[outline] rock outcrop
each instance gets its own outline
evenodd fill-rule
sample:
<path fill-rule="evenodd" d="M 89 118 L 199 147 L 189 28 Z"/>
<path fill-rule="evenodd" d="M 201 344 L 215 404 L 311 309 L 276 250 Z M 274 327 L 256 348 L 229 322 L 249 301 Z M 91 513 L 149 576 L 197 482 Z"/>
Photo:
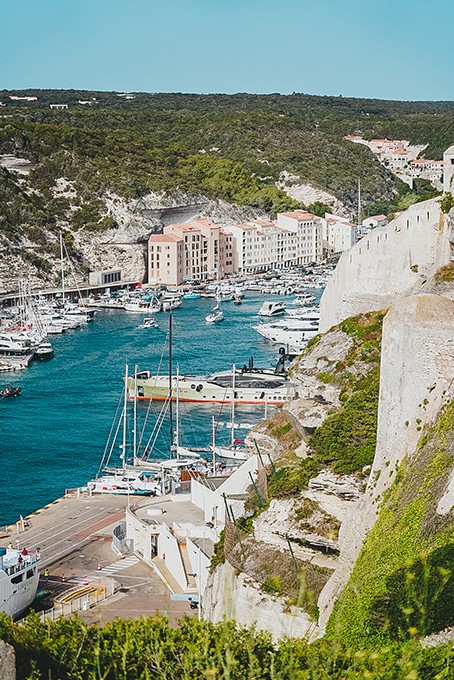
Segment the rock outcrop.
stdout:
<path fill-rule="evenodd" d="M 431 295 L 417 295 L 403 298 L 392 307 L 385 318 L 383 330 L 379 408 L 376 453 L 364 498 L 355 511 L 346 518 L 340 530 L 339 540 L 341 549 L 339 565 L 320 597 L 320 624 L 323 628 L 326 624 L 335 602 L 347 582 L 367 534 L 375 523 L 385 491 L 390 487 L 403 460 L 412 458 L 425 426 L 433 423 L 443 404 L 451 400 L 454 377 L 454 303 L 445 298 Z M 447 490 L 443 507 L 445 513 L 452 499 L 451 492 Z"/>
<path fill-rule="evenodd" d="M 268 630 L 275 641 L 284 636 L 295 637 L 304 637 L 311 641 L 320 636 L 320 630 L 311 617 L 300 608 L 293 606 L 289 606 L 280 598 L 268 595 L 260 590 L 259 584 L 244 573 L 237 574 L 236 570 L 227 562 L 217 568 L 210 580 L 204 595 L 204 609 L 211 621 L 221 621 L 225 618 L 232 618 L 241 625 L 249 626 L 253 625 L 259 630 Z"/>
<path fill-rule="evenodd" d="M 2 640 L 0 640 L 0 678 L 3 680 L 16 680 L 15 652 L 13 648 Z"/>

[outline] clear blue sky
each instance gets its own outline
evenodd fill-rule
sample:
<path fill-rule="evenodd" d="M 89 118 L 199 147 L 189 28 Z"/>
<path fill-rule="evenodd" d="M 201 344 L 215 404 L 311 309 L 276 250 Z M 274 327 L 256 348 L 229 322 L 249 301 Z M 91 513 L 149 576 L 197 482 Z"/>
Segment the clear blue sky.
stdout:
<path fill-rule="evenodd" d="M 454 100 L 454 0 L 0 0 L 0 89 L 63 88 L 128 91 L 213 93 L 218 92 L 287 93 L 296 92 L 396 99 Z"/>

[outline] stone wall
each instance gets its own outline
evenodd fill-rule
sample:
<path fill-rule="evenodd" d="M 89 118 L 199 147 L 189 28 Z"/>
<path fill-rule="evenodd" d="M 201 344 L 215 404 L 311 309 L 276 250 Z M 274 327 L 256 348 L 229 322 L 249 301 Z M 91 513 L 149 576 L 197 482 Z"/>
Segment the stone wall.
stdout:
<path fill-rule="evenodd" d="M 334 273 L 326 288 L 321 301 L 321 313 L 320 330 L 324 332 L 348 317 L 373 310 L 383 309 L 394 303 L 396 298 L 407 294 L 422 285 L 441 265 L 449 261 L 450 256 L 449 241 L 450 225 L 441 212 L 438 199 L 433 199 L 412 206 L 385 227 L 375 229 L 342 255 Z"/>

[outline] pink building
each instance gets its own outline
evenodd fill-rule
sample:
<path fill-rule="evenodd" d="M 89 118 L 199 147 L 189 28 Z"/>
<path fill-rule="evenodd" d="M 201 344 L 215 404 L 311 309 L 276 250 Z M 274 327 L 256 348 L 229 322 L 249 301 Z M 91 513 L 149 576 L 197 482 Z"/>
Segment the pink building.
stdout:
<path fill-rule="evenodd" d="M 211 277 L 220 278 L 233 272 L 233 239 L 231 234 L 226 232 L 221 226 L 207 219 L 198 219 L 188 223 L 170 225 L 164 228 L 164 233 L 177 235 L 185 241 L 185 279 L 191 278 L 201 280 Z"/>
<path fill-rule="evenodd" d="M 185 247 L 184 240 L 172 234 L 154 234 L 149 237 L 149 243 L 148 252 L 149 258 L 148 262 L 149 282 L 153 283 L 177 286 L 183 282 L 184 278 L 184 257 Z"/>

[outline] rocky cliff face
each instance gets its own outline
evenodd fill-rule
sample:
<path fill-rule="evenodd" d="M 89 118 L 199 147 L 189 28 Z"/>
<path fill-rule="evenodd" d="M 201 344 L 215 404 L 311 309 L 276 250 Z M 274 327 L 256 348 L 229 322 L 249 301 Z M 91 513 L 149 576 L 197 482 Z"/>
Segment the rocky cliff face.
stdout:
<path fill-rule="evenodd" d="M 443 290 L 446 296 L 419 293 L 398 299 L 384 316 L 382 332 L 377 314 L 362 315 L 346 320 L 314 342 L 292 366 L 291 375 L 300 397 L 286 405 L 282 413 L 260 426 L 252 433 L 260 448 L 274 460 L 277 476 L 269 475 L 270 507 L 253 518 L 252 531 L 242 544 L 248 559 L 238 562 L 238 553 L 226 554 L 231 566 L 214 573 L 207 608 L 214 620 L 231 615 L 243 623 L 254 622 L 277 637 L 287 633 L 291 621 L 292 635 L 339 637 L 339 630 L 352 643 L 371 634 L 405 636 L 409 627 L 424 635 L 453 625 L 454 567 L 451 553 L 454 539 L 454 428 L 452 424 L 454 373 L 454 304 L 451 299 L 454 285 L 428 280 L 431 290 Z M 299 601 L 299 609 L 288 618 L 288 601 L 282 591 L 283 581 L 273 581 L 279 571 L 270 555 L 267 566 L 254 564 L 253 556 L 280 553 L 285 564 L 290 547 L 302 573 L 308 564 L 328 570 L 322 590 L 312 590 L 312 600 Z M 349 437 L 353 437 L 353 452 L 364 446 L 356 420 L 369 405 L 360 401 L 353 421 L 350 414 L 358 394 L 370 395 L 369 385 L 380 365 L 379 391 L 374 402 L 378 417 L 375 446 L 368 465 L 360 469 L 361 456 L 355 461 L 342 450 L 350 448 Z M 252 601 L 281 612 L 271 618 L 251 608 Z M 334 472 L 354 463 L 358 472 L 347 475 Z M 228 601 L 221 594 L 224 577 L 229 580 Z M 322 447 L 313 448 L 317 436 L 323 430 Z M 275 589 L 270 603 L 267 588 Z M 300 618 L 300 626 L 295 625 L 293 617 Z M 414 578 L 422 586 L 413 587 Z"/>
<path fill-rule="evenodd" d="M 346 584 L 368 533 L 374 525 L 387 490 L 393 483 L 402 462 L 413 458 L 424 428 L 434 423 L 443 405 L 451 400 L 454 377 L 454 304 L 448 299 L 432 295 L 418 295 L 404 298 L 391 308 L 384 320 L 383 330 L 377 440 L 376 451 L 365 494 L 354 514 L 348 516 L 342 526 L 339 539 L 341 548 L 339 565 L 320 597 L 321 616 L 320 625 L 325 626 L 338 596 Z"/>
<path fill-rule="evenodd" d="M 134 282 L 146 280 L 147 240 L 150 233 L 160 232 L 165 225 L 176 221 L 183 222 L 195 217 L 208 217 L 224 225 L 239 223 L 255 217 L 266 217 L 265 212 L 233 206 L 224 201 L 207 200 L 203 195 L 190 195 L 177 191 L 170 196 L 150 193 L 137 200 L 128 200 L 108 192 L 99 198 L 96 213 L 103 218 L 99 222 L 88 224 L 90 214 L 74 223 L 74 215 L 84 207 L 83 197 L 79 195 L 75 185 L 62 177 L 49 190 L 49 199 L 62 206 L 60 216 L 56 223 L 48 224 L 42 219 L 40 226 L 26 221 L 37 216 L 24 216 L 21 226 L 13 232 L 2 228 L 4 217 L 0 206 L 0 294 L 16 290 L 19 278 L 30 281 L 33 287 L 38 288 L 60 285 L 61 273 L 59 235 L 63 232 L 68 256 L 64 261 L 68 287 L 88 283 L 88 272 L 93 271 L 121 268 L 123 281 Z M 34 195 L 39 195 L 25 175 L 9 172 L 8 179 L 11 192 L 23 192 L 31 201 Z"/>

